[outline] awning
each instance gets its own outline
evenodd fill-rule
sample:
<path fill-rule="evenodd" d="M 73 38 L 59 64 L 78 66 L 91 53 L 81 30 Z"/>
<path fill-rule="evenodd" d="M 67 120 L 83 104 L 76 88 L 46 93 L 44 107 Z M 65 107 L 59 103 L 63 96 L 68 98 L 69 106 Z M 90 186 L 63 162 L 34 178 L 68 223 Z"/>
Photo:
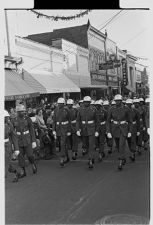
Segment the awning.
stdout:
<path fill-rule="evenodd" d="M 37 92 L 30 87 L 20 76 L 20 75 L 16 73 L 16 72 L 9 69 L 5 69 L 5 100 L 9 100 L 26 99 L 31 97 L 35 97 L 40 95 L 39 92 Z"/>
<path fill-rule="evenodd" d="M 126 89 L 127 89 L 131 92 L 135 92 L 135 90 L 132 86 L 128 85 L 124 87 L 126 87 Z"/>
<path fill-rule="evenodd" d="M 25 82 L 30 86 L 36 91 L 38 91 L 42 94 L 49 93 L 63 93 L 76 92 L 80 92 L 80 88 L 69 79 L 63 74 L 59 74 L 54 72 L 46 71 L 39 71 L 33 70 L 29 71 L 23 70 L 24 78 Z"/>
<path fill-rule="evenodd" d="M 87 88 L 91 89 L 94 88 L 92 89 L 97 89 L 95 88 L 100 89 L 107 89 L 109 87 L 106 85 L 90 85 L 87 87 L 82 87 L 80 88 L 89 89 Z"/>

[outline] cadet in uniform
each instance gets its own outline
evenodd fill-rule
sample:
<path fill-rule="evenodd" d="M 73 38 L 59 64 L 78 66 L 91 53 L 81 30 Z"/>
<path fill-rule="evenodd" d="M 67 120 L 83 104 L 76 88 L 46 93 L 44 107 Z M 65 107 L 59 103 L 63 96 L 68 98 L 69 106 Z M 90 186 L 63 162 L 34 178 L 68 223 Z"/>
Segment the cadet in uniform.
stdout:
<path fill-rule="evenodd" d="M 17 135 L 19 148 L 19 152 L 18 159 L 19 165 L 22 169 L 22 173 L 20 174 L 20 178 L 22 178 L 26 176 L 25 163 L 25 154 L 26 154 L 28 159 L 32 166 L 33 173 L 36 174 L 37 172 L 37 168 L 34 159 L 33 152 L 33 148 L 36 148 L 36 140 L 34 128 L 31 120 L 30 117 L 26 116 L 25 113 L 26 111 L 25 106 L 20 104 L 21 105 L 16 106 L 17 116 L 18 117 L 14 120 L 13 125 Z"/>
<path fill-rule="evenodd" d="M 107 122 L 107 137 L 110 138 L 114 137 L 117 144 L 117 146 L 119 150 L 119 164 L 118 169 L 121 170 L 122 170 L 122 166 L 126 163 L 125 153 L 126 139 L 127 137 L 131 137 L 131 120 L 130 113 L 128 107 L 124 106 L 122 102 L 122 97 L 120 94 L 116 94 L 114 99 L 116 102 L 116 106 L 110 108 L 108 115 Z"/>
<path fill-rule="evenodd" d="M 67 137 L 71 135 L 71 129 L 70 118 L 70 114 L 69 110 L 65 107 L 65 99 L 63 98 L 59 98 L 57 102 L 58 103 L 58 107 L 54 110 L 53 121 L 53 134 L 55 138 L 55 139 L 59 140 L 60 150 L 60 166 L 62 166 L 63 167 L 65 163 L 67 163 L 69 160 L 68 151 L 66 145 L 67 141 Z"/>
<path fill-rule="evenodd" d="M 77 122 L 76 126 L 77 130 L 77 135 L 80 136 L 82 135 L 83 142 L 85 142 L 87 147 L 88 147 L 89 161 L 89 168 L 93 168 L 94 159 L 95 143 L 95 135 L 96 137 L 99 135 L 98 130 L 98 118 L 96 112 L 90 105 L 91 100 L 90 96 L 85 96 L 84 99 L 84 107 L 80 108 L 78 112 L 77 118 Z"/>
<path fill-rule="evenodd" d="M 107 113 L 105 109 L 104 109 L 102 105 L 102 101 L 100 100 L 98 101 L 97 102 L 97 110 L 96 112 L 98 116 L 99 126 L 98 125 L 99 129 L 98 131 L 99 133 L 98 139 L 99 141 L 99 161 L 102 161 L 102 158 L 106 157 L 105 156 L 104 149 L 106 134 L 106 127 Z"/>
<path fill-rule="evenodd" d="M 129 107 L 131 115 L 132 122 L 131 129 L 131 137 L 129 138 L 127 138 L 128 145 L 129 147 L 130 152 L 131 150 L 132 155 L 130 157 L 131 160 L 134 161 L 135 161 L 136 144 L 136 139 L 138 135 L 139 137 L 140 133 L 140 116 L 139 111 L 135 108 L 132 107 L 133 102 L 132 99 L 127 99 L 126 101 L 126 105 Z"/>
<path fill-rule="evenodd" d="M 72 99 L 68 99 L 67 101 L 67 105 L 70 113 L 70 117 L 71 129 L 71 136 L 69 136 L 69 138 L 72 148 L 73 156 L 72 154 L 72 159 L 75 160 L 76 160 L 78 148 L 78 136 L 76 134 L 76 124 L 77 114 L 78 110 L 77 109 L 73 107 L 74 101 Z"/>
<path fill-rule="evenodd" d="M 19 149 L 18 142 L 15 131 L 14 130 L 11 122 L 10 121 L 10 116 L 6 110 L 4 112 L 4 124 L 5 122 L 4 132 L 5 138 L 4 136 L 5 150 L 5 175 L 7 178 L 7 174 L 8 172 L 16 174 L 13 180 L 13 182 L 18 182 L 19 174 L 17 170 L 13 164 L 11 162 L 11 157 L 13 150 L 16 156 L 19 154 Z M 13 148 L 12 150 L 12 146 L 13 144 Z"/>
<path fill-rule="evenodd" d="M 141 155 L 142 151 L 141 153 L 141 149 L 143 146 L 143 131 L 147 130 L 146 129 L 145 116 L 145 110 L 143 105 L 140 105 L 140 100 L 144 101 L 142 100 L 144 99 L 134 99 L 133 103 L 134 103 L 135 108 L 139 111 L 140 117 L 140 134 L 137 139 L 138 150 L 138 154 Z"/>
<path fill-rule="evenodd" d="M 148 135 L 148 141 L 147 139 L 144 143 L 144 147 L 146 151 L 148 149 L 147 144 L 149 144 L 150 129 L 150 99 L 148 98 L 145 99 L 146 114 L 145 118 L 146 122 L 146 127 Z"/>

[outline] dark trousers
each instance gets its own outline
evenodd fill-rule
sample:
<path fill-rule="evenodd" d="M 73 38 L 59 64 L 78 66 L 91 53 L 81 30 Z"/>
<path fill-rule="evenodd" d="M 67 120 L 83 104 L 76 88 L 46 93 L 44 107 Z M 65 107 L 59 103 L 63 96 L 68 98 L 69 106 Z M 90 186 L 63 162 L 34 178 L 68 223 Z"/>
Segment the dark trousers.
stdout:
<path fill-rule="evenodd" d="M 93 159 L 94 158 L 95 148 L 95 135 L 91 135 L 89 136 L 82 136 L 83 146 L 85 146 L 87 148 L 88 154 L 90 159 Z"/>
<path fill-rule="evenodd" d="M 9 142 L 5 144 L 5 176 L 6 174 L 6 177 L 8 172 L 12 173 L 16 173 L 15 172 L 17 168 L 17 166 L 13 165 L 13 163 L 11 161 L 11 156 L 12 154 L 11 143 Z"/>
<path fill-rule="evenodd" d="M 77 137 L 76 133 L 72 133 L 67 139 L 67 145 L 68 149 L 71 149 L 73 153 L 74 152 L 77 152 L 78 148 L 78 135 Z"/>
<path fill-rule="evenodd" d="M 119 150 L 119 159 L 124 159 L 125 158 L 125 154 L 126 142 L 126 137 L 121 134 L 119 138 L 117 137 L 115 137 L 115 142 L 117 146 L 117 147 Z"/>
<path fill-rule="evenodd" d="M 59 143 L 60 154 L 59 154 L 61 158 L 63 158 L 67 156 L 68 156 L 68 150 L 66 145 L 67 143 L 68 137 L 65 135 L 61 135 L 63 136 L 58 136 L 57 139 Z"/>
<path fill-rule="evenodd" d="M 136 151 L 136 143 L 137 133 L 132 133 L 130 138 L 127 138 L 127 141 L 129 149 L 132 153 L 135 153 Z"/>
<path fill-rule="evenodd" d="M 31 144 L 29 145 L 28 145 L 25 147 L 19 147 L 20 154 L 19 152 L 18 159 L 19 165 L 21 168 L 25 167 L 25 155 L 26 155 L 28 159 L 31 164 L 34 164 L 34 160 L 33 151 Z"/>
<path fill-rule="evenodd" d="M 100 153 L 104 152 L 105 138 L 105 132 L 100 132 L 99 137 L 99 153 Z"/>

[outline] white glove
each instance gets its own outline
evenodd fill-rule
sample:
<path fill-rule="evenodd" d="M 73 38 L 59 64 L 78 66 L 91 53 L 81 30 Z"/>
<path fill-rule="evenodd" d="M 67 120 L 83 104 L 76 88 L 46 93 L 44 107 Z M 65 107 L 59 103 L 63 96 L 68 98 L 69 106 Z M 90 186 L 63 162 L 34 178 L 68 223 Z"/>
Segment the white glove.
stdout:
<path fill-rule="evenodd" d="M 67 136 L 70 136 L 72 134 L 69 132 L 68 131 Z"/>
<path fill-rule="evenodd" d="M 131 137 L 131 133 L 129 132 L 127 136 L 129 139 Z"/>
<path fill-rule="evenodd" d="M 56 139 L 56 131 L 54 131 L 52 132 L 55 139 Z"/>
<path fill-rule="evenodd" d="M 33 149 L 36 148 L 36 142 L 32 142 L 32 147 Z"/>
<path fill-rule="evenodd" d="M 146 127 L 143 127 L 143 130 L 146 130 Z"/>
<path fill-rule="evenodd" d="M 147 128 L 147 132 L 149 136 L 150 134 L 150 128 Z"/>
<path fill-rule="evenodd" d="M 141 135 L 140 134 L 140 132 L 137 132 L 137 136 Z"/>
<path fill-rule="evenodd" d="M 107 136 L 108 138 L 112 138 L 112 137 L 111 133 L 108 133 Z"/>
<path fill-rule="evenodd" d="M 99 133 L 97 132 L 95 132 L 95 137 L 98 137 L 99 135 Z"/>
<path fill-rule="evenodd" d="M 19 154 L 20 153 L 19 150 L 15 150 L 17 151 L 14 151 L 14 155 L 17 157 Z"/>
<path fill-rule="evenodd" d="M 77 136 L 81 136 L 81 135 L 80 131 L 77 131 Z"/>

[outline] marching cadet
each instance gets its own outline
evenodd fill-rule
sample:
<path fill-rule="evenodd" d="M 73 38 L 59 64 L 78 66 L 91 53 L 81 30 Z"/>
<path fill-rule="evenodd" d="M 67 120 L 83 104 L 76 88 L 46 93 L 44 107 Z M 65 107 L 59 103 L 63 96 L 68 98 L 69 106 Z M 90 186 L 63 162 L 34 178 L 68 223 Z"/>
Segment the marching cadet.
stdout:
<path fill-rule="evenodd" d="M 103 102 L 103 106 L 106 111 L 108 111 L 110 107 L 109 104 L 109 102 L 110 101 L 106 100 Z"/>
<path fill-rule="evenodd" d="M 67 141 L 67 137 L 71 135 L 71 129 L 70 118 L 70 114 L 69 110 L 65 107 L 65 99 L 63 98 L 59 98 L 57 102 L 58 103 L 58 107 L 54 110 L 53 121 L 53 134 L 55 138 L 55 139 L 59 140 L 60 150 L 60 166 L 63 167 L 65 166 L 63 165 L 69 161 L 68 150 L 66 146 Z"/>
<path fill-rule="evenodd" d="M 102 161 L 102 157 L 103 158 L 105 157 L 104 148 L 105 143 L 106 131 L 106 127 L 107 113 L 105 109 L 104 109 L 102 105 L 102 101 L 100 100 L 98 101 L 97 102 L 97 110 L 96 112 L 98 116 L 99 126 L 99 132 L 98 130 L 99 134 L 98 138 L 99 142 L 99 161 Z"/>
<path fill-rule="evenodd" d="M 99 136 L 98 129 L 98 118 L 95 110 L 90 105 L 91 100 L 90 96 L 85 96 L 83 100 L 84 100 L 84 107 L 80 108 L 77 115 L 77 121 L 76 125 L 77 131 L 77 135 L 80 136 L 82 135 L 82 139 L 88 149 L 89 159 L 89 168 L 93 168 L 94 160 L 95 142 L 95 137 L 97 137 Z"/>
<path fill-rule="evenodd" d="M 116 105 L 116 102 L 113 100 L 111 103 L 111 107 Z"/>
<path fill-rule="evenodd" d="M 79 106 L 82 107 L 83 105 L 83 100 L 79 100 Z"/>
<path fill-rule="evenodd" d="M 151 99 L 147 98 L 145 100 L 145 113 L 146 111 L 145 115 L 145 119 L 146 123 L 145 121 L 146 125 L 147 132 L 148 136 L 147 134 L 148 138 L 147 136 L 146 140 L 144 140 L 144 149 L 147 150 L 148 149 L 147 146 L 149 138 L 150 133 L 149 135 L 150 123 L 150 100 Z"/>
<path fill-rule="evenodd" d="M 131 137 L 131 120 L 130 113 L 128 107 L 124 106 L 122 102 L 122 97 L 120 94 L 116 94 L 114 99 L 117 105 L 111 108 L 110 109 L 108 114 L 107 123 L 107 137 L 110 138 L 114 137 L 117 144 L 117 146 L 119 150 L 119 164 L 118 169 L 121 170 L 122 170 L 123 165 L 125 165 L 126 161 L 125 154 L 126 138 L 129 137 L 127 138 Z"/>
<path fill-rule="evenodd" d="M 142 151 L 141 153 L 141 149 L 143 146 L 143 132 L 146 131 L 145 115 L 145 110 L 143 104 L 142 106 L 142 102 L 140 106 L 140 101 L 144 102 L 143 101 L 143 99 L 134 99 L 133 103 L 134 103 L 135 108 L 139 111 L 140 117 L 140 134 L 137 138 L 138 154 L 141 155 Z"/>
<path fill-rule="evenodd" d="M 11 162 L 11 156 L 13 151 L 17 157 L 18 153 L 19 155 L 19 149 L 18 142 L 15 131 L 14 130 L 11 122 L 10 121 L 10 116 L 6 110 L 4 112 L 4 124 L 5 122 L 4 132 L 5 138 L 4 136 L 5 150 L 5 175 L 7 178 L 7 173 L 14 173 L 15 175 L 13 182 L 18 182 L 19 176 L 19 174 L 17 170 L 13 165 Z M 13 144 L 13 148 L 12 150 L 12 146 Z"/>
<path fill-rule="evenodd" d="M 26 116 L 25 114 L 26 110 L 24 105 L 20 104 L 21 105 L 16 106 L 17 116 L 18 117 L 14 120 L 13 125 L 17 135 L 19 148 L 19 153 L 18 157 L 19 167 L 21 167 L 22 171 L 21 170 L 20 178 L 22 178 L 26 176 L 25 163 L 25 154 L 26 154 L 28 159 L 32 166 L 33 174 L 36 174 L 37 172 L 37 168 L 34 159 L 33 153 L 33 149 L 36 148 L 36 140 L 34 128 L 31 120 L 30 117 Z"/>
<path fill-rule="evenodd" d="M 131 129 L 131 137 L 129 138 L 127 138 L 128 145 L 129 147 L 130 152 L 131 150 L 132 155 L 130 157 L 131 160 L 134 161 L 135 161 L 136 144 L 136 139 L 138 135 L 139 137 L 140 133 L 140 116 L 139 111 L 135 108 L 132 107 L 133 102 L 132 99 L 127 99 L 126 102 L 127 107 L 129 107 L 131 115 L 132 122 Z"/>
<path fill-rule="evenodd" d="M 71 136 L 68 137 L 70 141 L 72 148 L 73 156 L 72 154 L 72 159 L 75 160 L 76 160 L 78 147 L 78 136 L 76 134 L 76 124 L 77 114 L 78 110 L 77 109 L 73 107 L 74 101 L 72 99 L 68 99 L 67 101 L 67 105 L 70 113 L 70 117 L 71 129 Z"/>

